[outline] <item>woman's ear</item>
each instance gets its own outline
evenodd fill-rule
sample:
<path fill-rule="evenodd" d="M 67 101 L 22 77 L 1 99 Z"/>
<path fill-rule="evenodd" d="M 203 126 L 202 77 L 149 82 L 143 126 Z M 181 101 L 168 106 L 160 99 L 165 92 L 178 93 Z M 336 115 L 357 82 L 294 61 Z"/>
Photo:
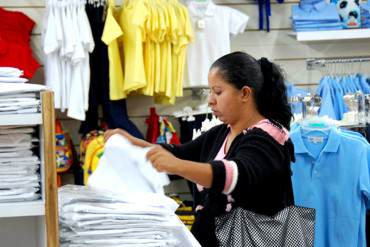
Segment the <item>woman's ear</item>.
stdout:
<path fill-rule="evenodd" d="M 252 89 L 251 88 L 247 86 L 243 86 L 242 90 L 241 88 L 242 100 L 243 102 L 247 102 L 251 96 L 252 92 Z"/>

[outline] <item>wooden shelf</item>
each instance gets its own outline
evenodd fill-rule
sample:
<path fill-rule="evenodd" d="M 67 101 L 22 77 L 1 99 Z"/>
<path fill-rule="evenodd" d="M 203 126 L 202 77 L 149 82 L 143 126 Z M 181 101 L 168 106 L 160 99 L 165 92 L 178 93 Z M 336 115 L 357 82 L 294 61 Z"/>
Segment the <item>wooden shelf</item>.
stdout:
<path fill-rule="evenodd" d="M 14 217 L 33 216 L 41 216 L 45 215 L 45 204 L 43 201 L 39 200 L 38 201 L 24 202 L 22 202 L 0 203 L 0 217 Z"/>
<path fill-rule="evenodd" d="M 37 125 L 42 124 L 42 114 L 40 113 L 34 113 L 30 114 L 14 114 L 4 115 L 0 115 L 0 126 L 9 125 Z"/>
<path fill-rule="evenodd" d="M 359 39 L 370 39 L 370 29 L 345 29 L 341 30 L 336 30 L 316 31 L 300 32 L 292 33 L 292 35 L 296 35 L 297 41 L 316 41 L 337 40 Z"/>

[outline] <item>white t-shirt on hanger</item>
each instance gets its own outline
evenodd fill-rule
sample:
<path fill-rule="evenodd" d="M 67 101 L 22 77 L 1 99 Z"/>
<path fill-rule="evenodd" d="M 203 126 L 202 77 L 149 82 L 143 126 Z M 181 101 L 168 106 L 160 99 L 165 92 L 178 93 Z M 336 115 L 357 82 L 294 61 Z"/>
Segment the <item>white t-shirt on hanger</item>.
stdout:
<path fill-rule="evenodd" d="M 187 76 L 185 79 L 184 87 L 201 87 L 208 86 L 208 71 L 213 62 L 222 56 L 230 53 L 230 34 L 235 35 L 244 32 L 249 19 L 249 17 L 237 10 L 224 6 L 215 5 L 211 0 L 205 7 L 204 3 L 198 3 L 193 1 L 189 1 L 188 4 L 189 13 L 195 35 L 195 41 L 188 46 L 187 61 Z"/>

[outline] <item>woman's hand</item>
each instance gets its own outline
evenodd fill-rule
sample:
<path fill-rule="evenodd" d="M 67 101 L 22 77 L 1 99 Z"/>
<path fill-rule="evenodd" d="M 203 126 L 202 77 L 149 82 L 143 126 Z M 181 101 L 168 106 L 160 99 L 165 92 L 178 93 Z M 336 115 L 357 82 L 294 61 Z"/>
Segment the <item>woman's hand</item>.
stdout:
<path fill-rule="evenodd" d="M 172 154 L 159 145 L 156 145 L 155 147 L 149 150 L 146 156 L 148 160 L 152 163 L 153 167 L 159 172 L 163 172 L 173 174 L 178 174 L 180 166 L 181 160 L 177 158 Z"/>

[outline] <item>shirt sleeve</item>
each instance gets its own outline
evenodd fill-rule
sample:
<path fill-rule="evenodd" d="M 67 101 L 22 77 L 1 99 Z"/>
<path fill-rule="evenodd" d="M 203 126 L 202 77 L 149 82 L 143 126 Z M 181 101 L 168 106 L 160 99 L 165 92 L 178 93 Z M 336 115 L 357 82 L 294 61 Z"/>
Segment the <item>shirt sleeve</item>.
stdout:
<path fill-rule="evenodd" d="M 108 10 L 106 19 L 102 36 L 102 41 L 107 45 L 108 45 L 113 41 L 119 38 L 123 33 L 121 28 L 114 17 L 113 12 L 111 7 L 109 7 Z"/>
<path fill-rule="evenodd" d="M 271 139 L 266 136 L 257 133 L 253 133 L 243 139 L 243 141 L 235 152 L 235 155 L 229 159 L 220 161 L 212 161 L 213 179 L 211 190 L 218 193 L 231 194 L 234 199 L 237 200 L 241 197 L 245 197 L 248 190 L 248 187 L 266 183 L 271 178 L 280 174 L 284 174 L 288 168 L 284 166 L 285 156 L 278 143 L 273 143 Z"/>
<path fill-rule="evenodd" d="M 247 25 L 249 18 L 250 17 L 246 15 L 237 10 L 233 9 L 230 8 L 229 25 L 230 32 L 232 35 L 236 35 L 244 32 L 245 29 Z"/>

